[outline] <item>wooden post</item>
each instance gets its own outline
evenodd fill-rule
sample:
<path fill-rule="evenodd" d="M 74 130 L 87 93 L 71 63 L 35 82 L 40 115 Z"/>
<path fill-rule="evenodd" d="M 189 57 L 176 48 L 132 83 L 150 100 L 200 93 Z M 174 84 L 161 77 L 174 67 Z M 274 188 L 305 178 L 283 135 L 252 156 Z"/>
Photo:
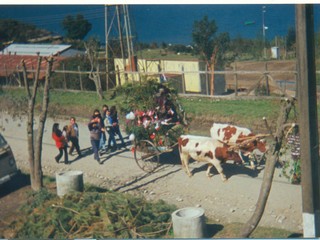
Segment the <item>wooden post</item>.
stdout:
<path fill-rule="evenodd" d="M 299 90 L 298 89 L 298 64 L 296 61 L 296 65 L 295 68 L 296 66 L 295 80 L 296 84 L 295 89 L 295 98 L 297 98 Z"/>
<path fill-rule="evenodd" d="M 120 74 L 120 70 L 118 65 L 116 65 L 116 72 L 118 79 L 118 83 L 120 87 L 121 85 L 121 79 Z"/>
<path fill-rule="evenodd" d="M 208 72 L 208 66 L 206 63 L 206 95 L 209 95 L 209 87 Z"/>
<path fill-rule="evenodd" d="M 184 66 L 181 67 L 182 75 L 182 93 L 185 94 L 185 89 L 186 91 L 185 84 L 185 77 L 184 70 Z"/>
<path fill-rule="evenodd" d="M 80 83 L 80 87 L 81 91 L 83 91 L 83 87 L 82 78 L 80 66 L 78 66 L 79 78 Z"/>
<path fill-rule="evenodd" d="M 63 77 L 64 81 L 63 84 L 65 91 L 67 88 L 66 80 L 65 69 L 65 65 L 63 62 Z"/>
<path fill-rule="evenodd" d="M 22 83 L 19 69 L 18 65 L 16 68 L 18 76 L 19 87 L 21 87 L 21 81 Z"/>
<path fill-rule="evenodd" d="M 6 78 L 6 87 L 8 84 L 8 73 L 7 68 L 5 63 L 4 65 Z"/>
<path fill-rule="evenodd" d="M 237 67 L 236 69 L 236 62 L 234 62 L 234 70 L 233 68 L 234 72 L 235 88 L 235 96 L 238 96 L 238 81 L 236 71 Z"/>
<path fill-rule="evenodd" d="M 210 95 L 213 96 L 214 94 L 214 89 L 215 91 L 214 86 L 214 62 L 212 62 L 211 65 L 211 80 L 210 91 Z"/>
<path fill-rule="evenodd" d="M 320 237 L 320 184 L 319 179 L 320 175 L 319 158 L 318 120 L 317 115 L 316 80 L 315 56 L 314 33 L 314 22 L 313 5 L 305 4 L 296 4 L 296 30 L 298 70 L 298 84 L 299 122 L 299 130 L 301 143 L 301 174 L 303 222 L 304 237 L 309 238 Z"/>
<path fill-rule="evenodd" d="M 268 69 L 268 66 L 266 61 L 265 63 L 265 73 L 264 73 L 266 84 L 266 95 L 269 96 L 270 94 L 269 84 L 268 77 L 268 71 L 267 73 Z"/>

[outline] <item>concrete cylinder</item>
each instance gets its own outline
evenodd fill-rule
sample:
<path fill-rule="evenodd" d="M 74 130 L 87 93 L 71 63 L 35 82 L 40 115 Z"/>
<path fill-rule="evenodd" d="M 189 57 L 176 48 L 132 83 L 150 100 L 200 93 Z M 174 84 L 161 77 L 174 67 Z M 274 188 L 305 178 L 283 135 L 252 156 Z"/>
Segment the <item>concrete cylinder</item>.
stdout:
<path fill-rule="evenodd" d="M 57 193 L 58 196 L 61 197 L 73 191 L 77 191 L 82 192 L 84 187 L 83 180 L 83 172 L 79 171 L 66 171 L 68 172 L 64 172 L 56 173 L 56 177 Z"/>
<path fill-rule="evenodd" d="M 204 238 L 206 234 L 205 216 L 203 208 L 191 207 L 187 207 L 185 208 L 179 209 L 172 213 L 173 230 L 175 239 L 176 238 Z"/>

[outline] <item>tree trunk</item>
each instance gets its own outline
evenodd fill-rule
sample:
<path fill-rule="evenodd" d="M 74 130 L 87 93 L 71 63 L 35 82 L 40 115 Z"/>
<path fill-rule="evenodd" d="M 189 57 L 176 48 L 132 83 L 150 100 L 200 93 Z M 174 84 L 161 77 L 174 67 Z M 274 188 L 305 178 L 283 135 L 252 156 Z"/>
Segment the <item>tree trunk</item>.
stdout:
<path fill-rule="evenodd" d="M 255 229 L 259 223 L 264 212 L 265 208 L 271 188 L 276 163 L 278 161 L 283 139 L 285 135 L 283 126 L 286 124 L 290 112 L 295 103 L 295 99 L 285 99 L 281 108 L 280 113 L 277 124 L 277 131 L 275 135 L 275 143 L 269 148 L 262 185 L 260 191 L 259 197 L 257 202 L 255 211 L 249 220 L 244 226 L 240 238 L 248 238 Z"/>
<path fill-rule="evenodd" d="M 41 161 L 42 151 L 43 133 L 47 115 L 49 100 L 49 88 L 52 70 L 53 62 L 53 58 L 50 57 L 48 60 L 47 65 L 45 81 L 43 92 L 43 99 L 41 112 L 39 118 L 39 124 L 37 134 L 35 150 L 34 167 L 34 177 L 35 181 L 33 186 L 32 187 L 33 190 L 39 190 L 43 187 L 43 183 L 42 178 L 43 177 Z"/>
<path fill-rule="evenodd" d="M 96 92 L 100 100 L 103 100 L 104 98 L 103 96 L 103 92 L 101 87 L 100 76 L 99 77 L 98 73 L 91 73 L 89 76 L 89 77 L 94 83 L 96 88 Z"/>
<path fill-rule="evenodd" d="M 102 88 L 101 85 L 101 80 L 99 72 L 99 65 L 97 65 L 97 71 L 95 76 L 95 80 L 97 92 L 98 95 L 100 100 L 104 99 L 103 94 Z"/>
<path fill-rule="evenodd" d="M 86 44 L 85 42 L 85 47 L 87 52 L 88 58 L 90 62 L 91 66 L 91 69 L 89 75 L 89 79 L 90 79 L 94 82 L 96 89 L 97 94 L 100 100 L 102 100 L 104 99 L 101 85 L 101 81 L 99 73 L 99 62 L 97 61 L 97 57 L 94 50 L 94 46 L 91 44 Z M 97 71 L 93 72 L 95 68 L 96 70 Z"/>
<path fill-rule="evenodd" d="M 41 113 L 39 117 L 39 123 L 38 132 L 36 137 L 36 141 L 34 141 L 35 136 L 34 135 L 34 110 L 35 102 L 38 86 L 40 69 L 41 61 L 41 56 L 38 59 L 36 76 L 34 82 L 32 94 L 31 94 L 27 80 L 27 73 L 26 68 L 24 62 L 22 62 L 24 79 L 26 91 L 28 96 L 28 115 L 27 130 L 28 152 L 28 159 L 30 167 L 30 171 L 31 187 L 33 190 L 38 191 L 43 187 L 42 174 L 41 158 L 42 148 L 42 143 L 44 127 L 48 108 L 49 98 L 49 85 L 52 71 L 53 59 L 51 58 L 48 60 L 46 74 L 44 89 L 44 93 Z"/>
<path fill-rule="evenodd" d="M 26 62 L 22 61 L 22 67 L 23 71 L 24 83 L 28 99 L 28 111 L 27 130 L 27 134 L 28 154 L 28 159 L 30 170 L 30 175 L 31 187 L 35 181 L 33 172 L 34 168 L 34 143 L 33 139 L 34 139 L 33 131 L 34 121 L 34 108 L 37 89 L 38 83 L 37 85 L 38 78 L 36 78 L 34 82 L 33 91 L 32 96 L 31 94 L 27 78 L 27 73 L 25 63 Z M 38 66 L 37 71 L 39 71 L 40 65 L 39 63 Z M 38 59 L 38 64 L 39 62 L 39 57 Z"/>

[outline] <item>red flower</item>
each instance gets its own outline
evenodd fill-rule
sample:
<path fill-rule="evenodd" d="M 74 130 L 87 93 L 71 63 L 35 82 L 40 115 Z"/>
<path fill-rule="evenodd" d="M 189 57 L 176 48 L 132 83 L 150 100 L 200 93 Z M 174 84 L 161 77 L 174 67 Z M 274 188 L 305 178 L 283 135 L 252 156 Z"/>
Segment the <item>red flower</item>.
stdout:
<path fill-rule="evenodd" d="M 149 136 L 152 141 L 155 137 L 156 136 L 155 133 L 153 133 Z"/>

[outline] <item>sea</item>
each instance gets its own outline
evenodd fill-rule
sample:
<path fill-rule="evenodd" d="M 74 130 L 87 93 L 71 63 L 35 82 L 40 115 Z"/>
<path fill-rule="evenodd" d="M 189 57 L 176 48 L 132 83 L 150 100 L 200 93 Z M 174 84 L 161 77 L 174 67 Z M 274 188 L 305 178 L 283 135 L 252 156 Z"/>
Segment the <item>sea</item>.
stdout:
<path fill-rule="evenodd" d="M 278 37 L 286 37 L 289 28 L 295 28 L 295 4 L 129 4 L 128 7 L 128 19 L 130 22 L 130 26 L 131 35 L 135 41 L 142 43 L 153 43 L 182 44 L 187 45 L 192 43 L 192 31 L 195 21 L 200 21 L 206 15 L 210 21 L 214 20 L 218 29 L 216 34 L 228 32 L 231 38 L 235 38 L 239 37 L 244 38 L 251 39 L 263 37 L 267 40 L 272 40 Z M 116 22 L 115 9 L 115 5 L 103 5 L 99 4 L 87 5 L 18 5 L 0 4 L 0 19 L 8 18 L 18 20 L 26 23 L 30 23 L 59 35 L 65 35 L 62 25 L 63 19 L 68 15 L 75 16 L 80 13 L 92 24 L 92 28 L 86 37 L 97 37 L 103 44 L 106 35 L 117 31 L 115 26 Z M 314 17 L 315 31 L 320 33 L 320 4 L 314 4 Z"/>

